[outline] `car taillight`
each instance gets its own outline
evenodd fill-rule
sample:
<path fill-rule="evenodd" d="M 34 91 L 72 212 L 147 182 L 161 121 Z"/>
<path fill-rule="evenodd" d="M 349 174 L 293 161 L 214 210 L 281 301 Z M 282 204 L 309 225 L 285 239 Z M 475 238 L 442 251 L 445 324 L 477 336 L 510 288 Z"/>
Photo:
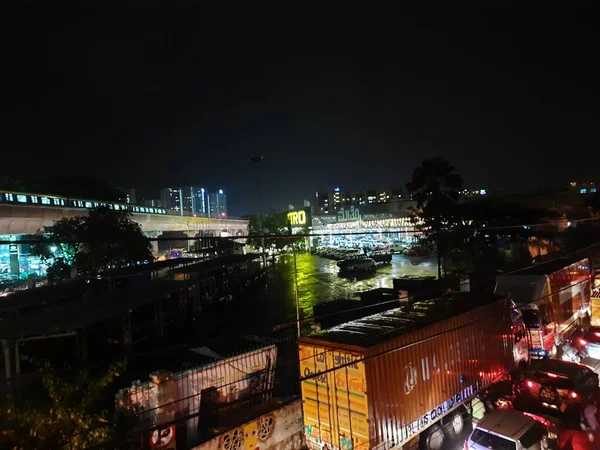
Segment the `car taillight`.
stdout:
<path fill-rule="evenodd" d="M 527 386 L 530 388 L 533 388 L 534 387 L 534 383 L 532 381 L 528 380 L 527 382 Z"/>
<path fill-rule="evenodd" d="M 585 345 L 583 346 L 587 345 L 588 342 L 586 340 L 582 339 L 579 340 L 579 341 L 581 345 Z"/>
<path fill-rule="evenodd" d="M 570 394 L 569 392 L 570 397 L 574 399 L 578 398 L 578 394 L 574 391 L 570 391 Z"/>
<path fill-rule="evenodd" d="M 594 332 L 595 336 L 600 337 L 600 332 L 595 332 L 595 334 Z"/>

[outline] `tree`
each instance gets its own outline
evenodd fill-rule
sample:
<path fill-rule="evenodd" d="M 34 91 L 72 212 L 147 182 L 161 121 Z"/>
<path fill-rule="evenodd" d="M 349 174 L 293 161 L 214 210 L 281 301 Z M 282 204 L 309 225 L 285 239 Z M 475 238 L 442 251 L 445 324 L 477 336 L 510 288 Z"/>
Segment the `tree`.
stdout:
<path fill-rule="evenodd" d="M 442 267 L 441 258 L 444 251 L 443 244 L 441 240 L 441 231 L 453 213 L 453 208 L 458 198 L 463 185 L 463 178 L 455 172 L 455 167 L 442 157 L 436 157 L 425 160 L 414 169 L 411 180 L 407 185 L 407 189 L 412 199 L 416 200 L 418 206 L 414 211 L 414 217 L 420 219 L 419 227 L 425 235 L 426 239 L 436 244 L 438 260 L 438 277 L 442 277 Z"/>
<path fill-rule="evenodd" d="M 14 397 L 6 396 L 0 403 L 0 440 L 3 444 L 2 448 L 51 450 L 64 448 L 85 449 L 104 443 L 113 437 L 114 428 L 109 425 L 111 418 L 108 411 L 101 409 L 107 395 L 107 390 L 125 369 L 125 361 L 112 364 L 102 375 L 93 376 L 86 370 L 81 371 L 71 379 L 61 375 L 47 363 L 40 370 L 42 377 L 43 395 L 36 397 L 36 401 L 30 400 L 20 402 Z"/>
<path fill-rule="evenodd" d="M 248 228 L 249 232 L 249 238 L 248 242 L 252 245 L 257 248 L 261 246 L 261 239 L 252 236 L 258 236 L 265 235 L 264 244 L 267 249 L 273 247 L 281 249 L 288 245 L 297 244 L 305 239 L 290 237 L 291 232 L 286 213 L 273 212 L 265 214 L 261 217 L 254 215 L 248 216 L 249 222 Z M 274 237 L 269 239 L 269 235 Z M 282 236 L 289 236 L 285 238 Z"/>
<path fill-rule="evenodd" d="M 148 262 L 153 260 L 150 242 L 144 235 L 139 224 L 131 220 L 129 212 L 112 210 L 105 207 L 100 207 L 90 211 L 88 216 L 79 216 L 72 218 L 63 218 L 37 235 L 44 243 L 32 246 L 31 253 L 40 256 L 42 260 L 49 264 L 48 275 L 49 281 L 53 282 L 68 279 L 73 269 L 80 275 L 95 275 L 102 271 L 112 268 L 142 262 Z"/>
<path fill-rule="evenodd" d="M 521 263 L 531 263 L 529 248 L 534 244 L 539 247 L 544 247 L 555 234 L 555 224 L 549 221 L 558 219 L 561 215 L 552 211 L 536 208 L 526 208 L 514 203 L 505 202 L 496 198 L 481 198 L 455 204 L 449 226 L 442 233 L 442 240 L 447 248 L 444 261 L 451 272 L 464 274 L 474 271 L 489 272 Z M 503 246 L 508 251 L 502 251 Z"/>

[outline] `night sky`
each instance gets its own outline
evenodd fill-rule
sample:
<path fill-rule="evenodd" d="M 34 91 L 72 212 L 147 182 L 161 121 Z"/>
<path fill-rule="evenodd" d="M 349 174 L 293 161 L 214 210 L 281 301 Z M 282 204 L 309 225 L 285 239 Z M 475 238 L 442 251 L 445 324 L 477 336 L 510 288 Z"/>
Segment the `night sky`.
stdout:
<path fill-rule="evenodd" d="M 552 11 L 537 9 L 457 9 L 421 11 L 375 8 L 376 2 L 365 1 L 355 8 L 348 3 L 329 3 L 327 9 L 308 2 L 214 2 L 228 7 L 206 9 L 207 2 L 143 2 L 126 8 L 125 2 L 100 2 L 84 11 L 78 3 L 37 2 L 5 16 L 14 34 L 4 42 L 3 66 L 8 74 L 8 113 L 1 172 L 45 176 L 58 173 L 99 176 L 117 185 L 136 187 L 143 194 L 156 197 L 161 186 L 191 184 L 226 190 L 231 214 L 240 215 L 257 209 L 257 179 L 260 172 L 264 209 L 299 205 L 304 197 L 312 201 L 316 189 L 336 187 L 356 189 L 386 185 L 405 186 L 415 165 L 427 157 L 444 155 L 458 168 L 468 187 L 508 191 L 566 184 L 569 179 L 597 175 L 600 156 L 598 149 L 600 84 L 598 15 L 591 9 Z M 253 155 L 265 155 L 261 167 L 249 161 Z"/>

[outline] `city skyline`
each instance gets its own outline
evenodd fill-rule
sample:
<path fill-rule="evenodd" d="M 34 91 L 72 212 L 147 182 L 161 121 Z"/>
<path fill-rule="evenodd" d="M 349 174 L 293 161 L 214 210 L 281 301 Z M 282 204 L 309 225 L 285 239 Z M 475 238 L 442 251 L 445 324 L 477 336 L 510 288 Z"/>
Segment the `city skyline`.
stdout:
<path fill-rule="evenodd" d="M 598 62 L 590 56 L 599 37 L 591 15 L 582 10 L 556 13 L 549 9 L 516 13 L 510 8 L 413 12 L 372 7 L 354 8 L 237 5 L 231 8 L 178 3 L 155 8 L 105 5 L 102 9 L 44 9 L 43 14 L 22 4 L 22 14 L 15 15 L 24 36 L 7 55 L 7 65 L 14 68 L 8 104 L 13 112 L 6 127 L 14 149 L 5 155 L 4 172 L 10 172 L 29 155 L 28 173 L 35 177 L 76 173 L 104 178 L 116 186 L 135 186 L 141 197 L 168 185 L 215 185 L 231 193 L 230 210 L 237 215 L 258 211 L 258 183 L 262 203 L 280 209 L 309 197 L 315 189 L 403 184 L 423 158 L 444 155 L 470 185 L 505 191 L 564 186 L 574 175 L 591 176 L 600 159 L 597 147 Z M 258 166 L 249 160 L 257 154 L 265 157 Z M 271 20 L 285 12 L 286 21 Z M 197 28 L 208 16 L 214 19 Z"/>

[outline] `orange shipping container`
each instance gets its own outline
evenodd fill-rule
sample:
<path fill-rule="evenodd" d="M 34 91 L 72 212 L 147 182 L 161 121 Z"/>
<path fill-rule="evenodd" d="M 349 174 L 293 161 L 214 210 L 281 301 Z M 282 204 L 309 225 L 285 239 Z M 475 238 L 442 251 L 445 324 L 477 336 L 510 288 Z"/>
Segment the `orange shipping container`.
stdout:
<path fill-rule="evenodd" d="M 511 333 L 511 309 L 513 305 L 510 300 L 494 298 L 484 306 L 474 307 L 476 300 L 471 293 L 456 293 L 438 299 L 416 302 L 411 311 L 399 308 L 343 324 L 299 339 L 299 351 L 305 432 L 308 444 L 316 449 L 326 446 L 345 450 L 356 449 L 390 448 L 407 442 L 443 418 L 447 420 L 464 411 L 460 406 L 482 388 L 505 373 L 513 364 L 514 340 Z"/>

